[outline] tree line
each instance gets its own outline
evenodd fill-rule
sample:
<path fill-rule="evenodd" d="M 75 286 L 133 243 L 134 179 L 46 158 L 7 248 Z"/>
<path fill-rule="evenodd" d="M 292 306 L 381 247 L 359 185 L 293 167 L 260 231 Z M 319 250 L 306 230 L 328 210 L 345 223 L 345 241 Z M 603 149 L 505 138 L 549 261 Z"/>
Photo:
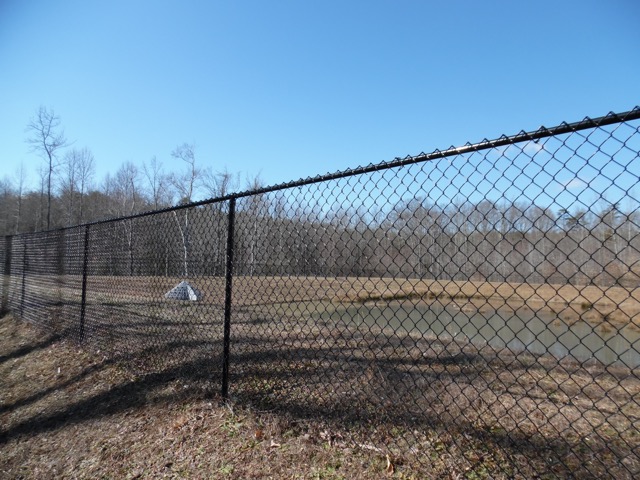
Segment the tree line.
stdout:
<path fill-rule="evenodd" d="M 32 153 L 41 157 L 42 163 L 36 174 L 37 181 L 35 187 L 28 182 L 29 174 L 22 165 L 14 174 L 6 173 L 0 180 L 0 236 L 53 229 L 168 207 L 172 205 L 186 203 L 203 198 L 224 195 L 240 185 L 240 176 L 226 171 L 217 172 L 200 166 L 196 160 L 196 150 L 194 144 L 184 143 L 177 146 L 171 153 L 171 158 L 180 166 L 177 171 L 167 171 L 161 161 L 154 157 L 140 165 L 128 161 L 123 163 L 114 174 L 109 174 L 103 179 L 96 178 L 96 159 L 88 147 L 79 148 L 69 142 L 63 130 L 60 117 L 51 109 L 40 107 L 28 124 L 26 141 Z"/>
<path fill-rule="evenodd" d="M 622 211 L 617 204 L 605 204 L 595 211 L 555 212 L 530 204 L 484 201 L 478 203 L 456 202 L 443 208 L 423 197 L 404 201 L 375 212 L 362 207 L 326 210 L 322 197 L 314 201 L 298 191 L 284 191 L 239 198 L 235 214 L 235 273 L 240 276 L 394 277 L 444 280 L 543 283 L 640 287 L 640 214 L 636 211 Z M 91 253 L 88 272 L 93 275 L 190 277 L 224 276 L 229 216 L 229 201 L 221 201 L 129 219 L 98 224 L 90 228 Z M 63 256 L 67 266 L 60 271 L 80 272 L 85 230 L 80 227 L 47 234 L 29 245 L 29 255 L 34 258 Z"/>
<path fill-rule="evenodd" d="M 268 275 L 397 277 L 480 281 L 640 286 L 640 213 L 634 208 L 624 209 L 619 202 L 610 202 L 602 198 L 591 206 L 580 204 L 576 208 L 552 210 L 528 202 L 484 199 L 477 202 L 456 199 L 443 207 L 425 196 L 379 203 L 370 198 L 381 193 L 374 186 L 369 193 L 366 179 L 358 183 L 359 195 L 351 196 L 347 189 L 330 182 L 316 185 L 242 197 L 237 202 L 234 243 L 237 275 Z M 4 234 L 45 229 L 49 217 L 49 228 L 78 224 L 105 217 L 119 217 L 193 201 L 196 194 L 219 198 L 238 188 L 238 177 L 226 172 L 205 171 L 198 166 L 193 145 L 181 144 L 170 153 L 184 167 L 180 172 L 166 173 L 156 158 L 139 167 L 127 161 L 113 176 L 107 176 L 99 185 L 95 183 L 93 158 L 89 149 L 69 149 L 51 169 L 47 149 L 41 149 L 45 162 L 38 191 L 23 191 L 20 174 L 12 185 L 7 179 L 2 185 L 2 226 Z M 225 201 L 96 225 L 91 230 L 92 258 L 89 265 L 91 275 L 183 276 L 224 275 L 228 224 L 229 202 Z M 84 234 L 82 229 L 70 229 L 32 251 L 33 255 L 68 253 L 66 271 L 77 271 Z M 260 187 L 259 180 L 254 180 L 248 189 Z M 339 201 L 336 192 L 344 191 L 344 201 Z M 55 145 L 64 145 L 59 136 Z"/>

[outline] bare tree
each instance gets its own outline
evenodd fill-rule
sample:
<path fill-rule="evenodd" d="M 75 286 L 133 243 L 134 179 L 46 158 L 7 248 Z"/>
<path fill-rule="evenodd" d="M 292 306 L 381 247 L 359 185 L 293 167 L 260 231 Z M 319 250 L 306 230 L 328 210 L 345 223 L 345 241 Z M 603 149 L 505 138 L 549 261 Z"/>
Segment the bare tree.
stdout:
<path fill-rule="evenodd" d="M 15 177 L 16 183 L 16 194 L 17 198 L 15 212 L 15 219 L 14 234 L 19 233 L 20 229 L 22 214 L 23 207 L 24 189 L 27 177 L 24 167 L 23 163 L 21 163 L 19 168 L 16 171 Z"/>
<path fill-rule="evenodd" d="M 187 167 L 182 173 L 174 173 L 171 177 L 171 182 L 180 197 L 177 203 L 182 204 L 191 203 L 194 199 L 194 195 L 201 186 L 202 178 L 202 170 L 196 166 L 195 151 L 195 145 L 184 143 L 171 152 L 172 157 L 185 163 Z"/>
<path fill-rule="evenodd" d="M 78 166 L 78 150 L 74 149 L 67 152 L 61 165 L 62 169 L 60 176 L 60 198 L 65 206 L 66 225 L 68 226 L 74 224 L 74 203 L 76 195 L 77 176 Z"/>
<path fill-rule="evenodd" d="M 137 167 L 131 162 L 125 162 L 116 173 L 112 186 L 115 203 L 115 214 L 118 216 L 128 216 L 139 212 L 142 208 L 143 200 L 139 191 L 139 172 Z M 134 266 L 133 257 L 135 235 L 134 228 L 135 224 L 132 218 L 124 221 L 119 222 L 122 227 L 128 253 L 127 268 L 129 275 L 133 275 L 133 270 Z"/>
<path fill-rule="evenodd" d="M 180 174 L 173 174 L 170 181 L 180 197 L 178 203 L 183 204 L 192 203 L 194 194 L 199 188 L 201 181 L 202 171 L 196 166 L 195 153 L 195 145 L 184 143 L 175 149 L 171 154 L 173 158 L 183 161 L 187 166 L 186 170 Z M 174 218 L 179 229 L 183 248 L 183 274 L 185 277 L 189 275 L 189 270 L 188 265 L 189 261 L 189 209 L 185 208 L 181 212 L 182 219 L 178 219 L 178 215 L 175 210 L 173 212 Z"/>
<path fill-rule="evenodd" d="M 231 193 L 234 189 L 238 188 L 239 182 L 239 175 L 234 175 L 226 169 L 221 172 L 215 172 L 211 169 L 206 169 L 203 173 L 203 187 L 208 197 L 213 198 L 222 197 Z"/>
<path fill-rule="evenodd" d="M 51 200 L 52 178 L 56 165 L 56 161 L 59 150 L 68 144 L 61 126 L 61 122 L 60 117 L 56 115 L 53 109 L 48 109 L 41 105 L 36 114 L 30 121 L 27 126 L 27 131 L 32 135 L 27 139 L 27 143 L 31 145 L 31 151 L 39 153 L 47 163 L 46 177 L 47 207 L 46 228 L 49 229 L 51 222 Z"/>
<path fill-rule="evenodd" d="M 120 216 L 127 216 L 138 212 L 140 207 L 141 197 L 138 186 L 139 182 L 139 172 L 137 167 L 129 161 L 122 164 L 113 179 L 113 189 L 112 194 L 116 203 L 115 206 L 115 215 Z"/>
<path fill-rule="evenodd" d="M 0 181 L 0 235 L 8 235 L 11 230 L 10 218 L 8 214 L 14 195 L 15 195 L 12 183 L 12 179 L 6 174 Z"/>
<path fill-rule="evenodd" d="M 43 223 L 45 204 L 45 199 L 47 180 L 47 170 L 44 165 L 40 165 L 38 169 L 39 181 L 39 187 L 38 206 L 34 223 L 34 231 L 43 230 Z"/>
<path fill-rule="evenodd" d="M 209 206 L 210 212 L 210 220 L 212 227 L 212 234 L 205 239 L 206 244 L 207 258 L 209 271 L 216 272 L 221 272 L 224 267 L 224 262 L 226 251 L 226 246 L 224 241 L 227 231 L 227 224 L 226 224 L 229 202 L 214 202 Z M 234 175 L 226 169 L 220 172 L 214 172 L 210 167 L 204 170 L 202 178 L 202 185 L 206 196 L 210 198 L 219 198 L 228 195 L 241 184 L 239 175 Z"/>
<path fill-rule="evenodd" d="M 258 266 L 259 261 L 263 260 L 259 254 L 259 247 L 264 240 L 263 236 L 264 232 L 264 219 L 266 215 L 268 202 L 266 195 L 261 194 L 259 195 L 252 195 L 247 198 L 244 210 L 246 215 L 246 229 L 244 233 L 248 244 L 248 260 L 249 274 L 254 275 Z M 247 190 L 259 190 L 263 185 L 262 180 L 257 176 L 247 181 Z"/>
<path fill-rule="evenodd" d="M 62 165 L 62 173 L 60 177 L 61 183 L 61 199 L 66 198 L 66 213 L 68 225 L 82 223 L 84 215 L 84 199 L 86 191 L 94 174 L 94 157 L 88 148 L 78 149 L 73 148 L 65 156 Z M 79 204 L 76 207 L 76 196 Z"/>
<path fill-rule="evenodd" d="M 146 180 L 146 189 L 154 210 L 169 206 L 173 195 L 171 183 L 171 177 L 165 173 L 162 163 L 154 156 L 150 161 L 143 164 L 143 174 Z M 165 276 L 169 276 L 169 261 L 171 249 L 170 239 L 165 235 L 153 237 L 153 250 L 155 250 L 155 257 L 151 261 L 158 272 L 161 260 L 164 265 L 164 272 Z"/>
<path fill-rule="evenodd" d="M 144 162 L 143 169 L 143 173 L 147 181 L 148 187 L 154 210 L 158 209 L 165 206 L 170 203 L 169 196 L 170 198 L 169 178 L 164 172 L 162 162 L 161 164 L 154 155 L 148 164 Z"/>
<path fill-rule="evenodd" d="M 86 147 L 78 152 L 77 165 L 77 177 L 80 198 L 78 223 L 83 223 L 84 219 L 84 210 L 85 196 L 88 188 L 89 188 L 95 173 L 95 162 L 93 153 Z"/>
<path fill-rule="evenodd" d="M 23 216 L 25 200 L 25 187 L 27 175 L 22 162 L 14 175 L 5 175 L 0 181 L 0 236 L 7 235 L 15 235 L 25 230 L 24 225 Z"/>

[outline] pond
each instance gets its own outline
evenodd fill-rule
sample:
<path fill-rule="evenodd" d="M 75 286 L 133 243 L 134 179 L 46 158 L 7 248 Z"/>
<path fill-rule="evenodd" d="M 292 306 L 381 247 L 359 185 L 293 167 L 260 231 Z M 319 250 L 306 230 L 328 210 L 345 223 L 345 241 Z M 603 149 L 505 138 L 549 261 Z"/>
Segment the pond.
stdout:
<path fill-rule="evenodd" d="M 488 345 L 498 348 L 507 347 L 515 353 L 525 351 L 535 354 L 550 354 L 558 358 L 571 357 L 582 362 L 594 360 L 604 365 L 626 366 L 633 369 L 640 366 L 640 333 L 636 327 L 631 325 L 616 326 L 609 323 L 595 325 L 582 321 L 568 324 L 551 315 L 528 311 L 524 312 L 476 311 L 471 312 L 439 306 L 402 303 L 379 305 L 372 304 L 341 306 L 331 305 L 315 315 L 316 319 L 331 323 L 354 324 L 358 326 L 378 327 L 387 332 L 396 332 L 401 335 L 407 333 L 417 333 L 472 343 L 478 346 Z"/>

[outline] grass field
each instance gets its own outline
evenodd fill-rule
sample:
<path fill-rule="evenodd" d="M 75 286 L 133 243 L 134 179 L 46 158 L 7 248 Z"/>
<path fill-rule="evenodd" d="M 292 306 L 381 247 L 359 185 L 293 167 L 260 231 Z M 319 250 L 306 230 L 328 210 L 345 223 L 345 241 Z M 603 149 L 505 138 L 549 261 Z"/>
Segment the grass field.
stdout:
<path fill-rule="evenodd" d="M 528 284 L 468 281 L 449 281 L 388 278 L 330 277 L 240 277 L 235 277 L 233 301 L 236 306 L 307 301 L 324 301 L 340 303 L 386 302 L 400 300 L 443 304 L 455 303 L 468 309 L 499 309 L 505 311 L 528 310 L 556 315 L 560 320 L 570 323 L 581 320 L 593 323 L 630 324 L 640 328 L 640 288 L 609 287 L 542 284 Z M 106 300 L 125 301 L 157 301 L 181 279 L 168 277 L 119 277 L 89 276 L 87 283 L 88 300 L 99 303 Z M 48 291 L 53 289 L 67 301 L 80 301 L 81 276 L 67 276 L 54 277 L 36 276 L 28 277 Z M 197 277 L 190 280 L 203 291 L 203 302 L 220 306 L 224 304 L 224 279 L 220 277 Z M 17 278 L 14 290 L 20 290 Z"/>
<path fill-rule="evenodd" d="M 89 277 L 85 349 L 57 341 L 37 349 L 42 334 L 8 319 L 3 319 L 3 367 L 2 446 L 9 454 L 3 468 L 12 473 L 22 461 L 34 462 L 29 477 L 47 456 L 59 457 L 55 446 L 69 442 L 88 455 L 85 445 L 103 445 L 114 459 L 125 457 L 117 443 L 103 440 L 121 428 L 143 442 L 139 454 L 133 455 L 129 473 L 140 478 L 168 476 L 204 478 L 197 473 L 203 465 L 210 478 L 373 478 L 386 474 L 402 478 L 530 478 L 534 476 L 627 479 L 640 474 L 640 382 L 636 371 L 473 344 L 453 339 L 397 332 L 341 321 L 324 321 L 316 315 L 329 304 L 337 307 L 379 304 L 432 305 L 465 311 L 491 310 L 515 313 L 524 309 L 554 315 L 569 326 L 579 321 L 615 329 L 637 326 L 638 292 L 613 287 L 608 289 L 460 282 L 433 282 L 413 280 L 235 277 L 231 345 L 231 394 L 236 406 L 232 412 L 218 404 L 222 345 L 223 279 L 197 278 L 191 280 L 204 294 L 201 302 L 171 302 L 161 297 L 178 279 L 142 277 L 128 278 Z M 77 279 L 32 281 L 26 289 L 25 317 L 62 330 L 76 327 L 78 310 Z M 101 475 L 121 478 L 123 471 L 74 456 L 58 460 L 64 472 L 73 465 L 83 478 Z M 156 436 L 164 427 L 170 433 L 176 421 L 180 442 L 166 445 Z M 47 314 L 38 309 L 37 294 L 63 297 L 64 303 L 52 301 Z M 158 466 L 176 447 L 183 457 L 166 468 Z M 202 459 L 196 453 L 212 445 L 218 449 L 211 459 Z M 51 378 L 25 376 L 30 370 L 48 372 Z M 243 452 L 236 464 L 229 448 Z M 33 450 L 47 453 L 28 460 Z M 216 432 L 212 439 L 199 432 Z M 180 463 L 182 474 L 172 470 Z"/>

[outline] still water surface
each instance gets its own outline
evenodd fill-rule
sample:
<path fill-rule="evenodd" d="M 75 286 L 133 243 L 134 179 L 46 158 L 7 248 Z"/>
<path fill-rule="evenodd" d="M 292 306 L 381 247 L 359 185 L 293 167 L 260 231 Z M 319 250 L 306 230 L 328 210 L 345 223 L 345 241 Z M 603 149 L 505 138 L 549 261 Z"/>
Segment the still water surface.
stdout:
<path fill-rule="evenodd" d="M 579 361 L 595 360 L 603 364 L 636 368 L 640 366 L 640 331 L 632 326 L 618 326 L 609 324 L 593 325 L 581 320 L 569 325 L 553 316 L 532 312 L 469 312 L 433 306 L 397 303 L 385 305 L 353 305 L 345 307 L 327 306 L 315 318 L 331 323 L 354 323 L 360 326 L 378 327 L 387 331 L 395 331 L 399 333 L 418 333 L 472 343 L 478 346 L 489 345 L 498 348 L 507 347 L 515 352 L 527 351 L 536 354 L 550 354 L 558 358 L 570 356 Z"/>

